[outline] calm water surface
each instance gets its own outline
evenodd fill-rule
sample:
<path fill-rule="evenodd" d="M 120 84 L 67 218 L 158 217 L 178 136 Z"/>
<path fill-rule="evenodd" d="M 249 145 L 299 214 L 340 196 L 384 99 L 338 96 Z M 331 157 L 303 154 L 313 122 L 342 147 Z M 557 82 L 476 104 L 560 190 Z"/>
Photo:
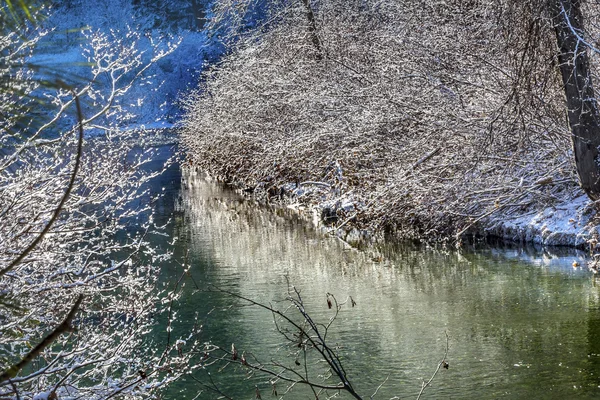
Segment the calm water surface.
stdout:
<path fill-rule="evenodd" d="M 332 314 L 326 304 L 326 293 L 333 293 L 341 302 L 351 295 L 356 301 L 356 307 L 344 306 L 329 335 L 330 343 L 338 345 L 342 360 L 357 391 L 367 399 L 387 377 L 375 399 L 416 398 L 423 380 L 430 377 L 445 352 L 447 331 L 449 338 L 449 369 L 440 371 L 422 398 L 469 399 L 517 398 L 571 399 L 600 398 L 600 288 L 589 272 L 571 267 L 575 258 L 584 264 L 580 253 L 559 254 L 528 249 L 486 248 L 458 251 L 401 245 L 380 250 L 378 254 L 350 249 L 341 241 L 319 235 L 287 211 L 265 209 L 245 202 L 237 195 L 189 171 L 184 171 L 181 186 L 178 182 L 180 171 L 171 170 L 170 178 L 179 189 L 169 193 L 161 209 L 165 216 L 174 212 L 175 259 L 189 254 L 193 278 L 202 289 L 211 284 L 263 302 L 277 302 L 285 297 L 288 281 L 300 290 L 314 319 L 327 322 Z M 203 340 L 214 342 L 228 348 L 231 344 L 266 361 L 273 359 L 289 362 L 288 353 L 275 329 L 272 314 L 257 309 L 239 306 L 239 302 L 224 295 L 197 292 L 191 279 L 186 281 L 185 292 L 179 306 L 180 325 L 191 324 L 197 315 L 205 325 Z M 273 398 L 268 378 L 247 377 L 243 369 L 220 373 L 214 370 L 211 375 L 226 394 L 235 399 L 255 399 L 255 384 L 265 398 Z M 208 371 L 199 370 L 190 378 L 173 387 L 166 398 L 213 399 L 219 395 L 202 389 L 194 379 L 206 382 Z M 181 266 L 175 262 L 165 267 L 165 281 L 181 275 Z M 306 399 L 310 396 L 298 386 L 285 399 Z M 317 365 L 315 375 L 324 371 Z"/>

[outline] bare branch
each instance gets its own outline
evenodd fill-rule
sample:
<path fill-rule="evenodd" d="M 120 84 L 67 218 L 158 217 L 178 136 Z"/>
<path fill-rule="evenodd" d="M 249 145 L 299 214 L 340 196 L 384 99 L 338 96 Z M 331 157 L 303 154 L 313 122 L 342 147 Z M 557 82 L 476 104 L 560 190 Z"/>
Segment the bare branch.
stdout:
<path fill-rule="evenodd" d="M 72 321 L 80 306 L 83 299 L 83 295 L 79 295 L 79 296 L 67 315 L 63 322 L 59 325 L 37 345 L 31 350 L 16 364 L 9 368 L 0 375 L 0 385 L 7 381 L 9 384 L 13 385 L 11 379 L 17 376 L 18 373 L 34 359 L 40 355 L 42 351 L 48 347 L 61 335 L 72 330 L 73 329 L 71 325 Z"/>
<path fill-rule="evenodd" d="M 78 173 L 81 161 L 83 146 L 83 116 L 78 96 L 74 94 L 77 109 L 77 113 L 79 122 L 78 127 L 78 139 L 77 150 L 73 170 L 71 176 L 64 193 L 59 203 L 55 209 L 51 217 L 43 229 L 35 239 L 11 262 L 7 266 L 0 270 L 0 277 L 11 271 L 16 266 L 24 260 L 27 256 L 42 240 L 49 231 L 59 216 L 74 187 L 76 178 Z"/>
<path fill-rule="evenodd" d="M 449 337 L 447 331 L 445 332 L 446 340 L 445 352 L 441 361 L 439 362 L 437 367 L 433 374 L 429 380 L 425 382 L 425 380 L 423 383 L 420 391 L 417 397 L 417 400 L 419 400 L 427 387 L 431 384 L 434 379 L 439 371 L 441 367 L 448 369 L 447 354 L 448 356 L 449 346 Z"/>

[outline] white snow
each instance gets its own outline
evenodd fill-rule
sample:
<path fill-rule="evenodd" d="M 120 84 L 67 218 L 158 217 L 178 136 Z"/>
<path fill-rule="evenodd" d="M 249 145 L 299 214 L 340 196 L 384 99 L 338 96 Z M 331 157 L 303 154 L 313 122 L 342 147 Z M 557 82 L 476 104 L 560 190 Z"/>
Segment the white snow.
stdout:
<path fill-rule="evenodd" d="M 518 242 L 530 242 L 546 246 L 562 246 L 583 247 L 599 233 L 597 227 L 591 222 L 596 214 L 594 210 L 593 203 L 586 195 L 581 195 L 552 207 L 547 208 L 536 213 L 531 213 L 510 220 L 493 221 L 486 231 L 491 234 L 507 240 Z"/>

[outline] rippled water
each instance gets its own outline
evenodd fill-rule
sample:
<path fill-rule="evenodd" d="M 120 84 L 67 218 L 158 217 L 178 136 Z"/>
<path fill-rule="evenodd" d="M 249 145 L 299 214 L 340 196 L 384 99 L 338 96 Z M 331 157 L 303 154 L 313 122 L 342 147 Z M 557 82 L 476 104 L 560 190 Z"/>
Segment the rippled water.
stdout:
<path fill-rule="evenodd" d="M 380 249 L 378 253 L 350 249 L 342 241 L 320 235 L 288 211 L 261 207 L 244 201 L 236 194 L 189 171 L 184 171 L 180 190 L 177 183 L 179 171 L 172 170 L 173 191 L 168 195 L 177 203 L 173 227 L 176 259 L 189 253 L 193 278 L 202 289 L 212 284 L 263 302 L 275 302 L 285 297 L 288 281 L 300 289 L 312 317 L 326 323 L 332 314 L 326 303 L 326 293 L 332 293 L 341 301 L 352 295 L 357 307 L 344 306 L 329 335 L 330 342 L 340 346 L 342 360 L 357 391 L 367 399 L 387 377 L 376 398 L 417 398 L 423 380 L 429 379 L 446 350 L 446 331 L 449 338 L 448 370 L 442 368 L 422 398 L 600 398 L 600 306 L 598 284 L 588 271 L 572 268 L 575 258 L 583 264 L 580 253 L 559 254 L 532 249 L 485 247 L 460 251 L 402 245 Z M 199 292 L 187 281 L 186 292 L 180 305 L 180 323 L 190 323 L 197 314 L 206 326 L 203 340 L 216 342 L 227 348 L 232 342 L 241 350 L 255 354 L 264 360 L 277 359 L 285 360 L 288 354 L 274 327 L 272 314 L 257 309 L 239 306 L 238 302 L 228 296 Z M 268 378 L 247 378 L 243 370 L 212 374 L 224 393 L 235 399 L 255 399 L 255 384 L 260 388 L 263 398 L 272 398 Z M 174 386 L 166 397 L 214 399 L 218 394 L 204 390 L 191 378 Z M 165 280 L 179 275 L 181 267 L 174 263 L 165 267 Z M 311 398 L 298 386 L 286 398 L 293 399 Z M 171 216 L 173 203 L 167 201 L 162 208 L 165 216 Z M 200 370 L 193 375 L 196 380 L 206 381 L 206 371 Z"/>

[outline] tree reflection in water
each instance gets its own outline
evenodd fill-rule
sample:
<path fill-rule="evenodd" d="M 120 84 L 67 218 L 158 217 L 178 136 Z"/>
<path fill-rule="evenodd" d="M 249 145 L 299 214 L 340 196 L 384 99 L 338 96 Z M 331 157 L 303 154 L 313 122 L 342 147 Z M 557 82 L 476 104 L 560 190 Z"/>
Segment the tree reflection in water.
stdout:
<path fill-rule="evenodd" d="M 598 292 L 588 271 L 570 267 L 577 253 L 560 254 L 516 247 L 468 249 L 460 252 L 448 249 L 401 244 L 378 249 L 382 262 L 368 250 L 362 252 L 352 249 L 337 239 L 322 236 L 290 210 L 257 205 L 192 171 L 184 170 L 178 218 L 174 231 L 177 237 L 176 254 L 182 255 L 189 249 L 192 275 L 202 288 L 212 284 L 263 303 L 276 302 L 286 297 L 287 280 L 300 289 L 313 318 L 326 322 L 330 316 L 325 294 L 333 292 L 340 300 L 352 295 L 358 306 L 343 309 L 328 335 L 337 344 L 349 376 L 358 392 L 367 397 L 390 375 L 376 397 L 384 399 L 395 396 L 416 398 L 422 382 L 430 377 L 444 353 L 446 330 L 450 336 L 449 368 L 441 371 L 423 397 L 486 398 L 505 397 L 596 398 L 600 393 Z M 197 313 L 205 324 L 204 340 L 215 342 L 225 348 L 233 342 L 240 351 L 251 351 L 262 359 L 284 360 L 288 355 L 281 347 L 271 314 L 257 309 L 235 307 L 240 303 L 230 297 L 213 293 L 198 293 L 189 286 L 180 308 L 181 321 L 192 321 Z M 257 384 L 264 394 L 268 379 L 256 377 L 246 381 L 243 368 L 228 375 L 213 374 L 223 391 L 236 398 L 253 396 Z M 188 380 L 187 386 L 179 388 L 191 399 L 199 389 L 193 380 Z M 306 398 L 306 393 L 296 388 L 286 398 Z"/>

